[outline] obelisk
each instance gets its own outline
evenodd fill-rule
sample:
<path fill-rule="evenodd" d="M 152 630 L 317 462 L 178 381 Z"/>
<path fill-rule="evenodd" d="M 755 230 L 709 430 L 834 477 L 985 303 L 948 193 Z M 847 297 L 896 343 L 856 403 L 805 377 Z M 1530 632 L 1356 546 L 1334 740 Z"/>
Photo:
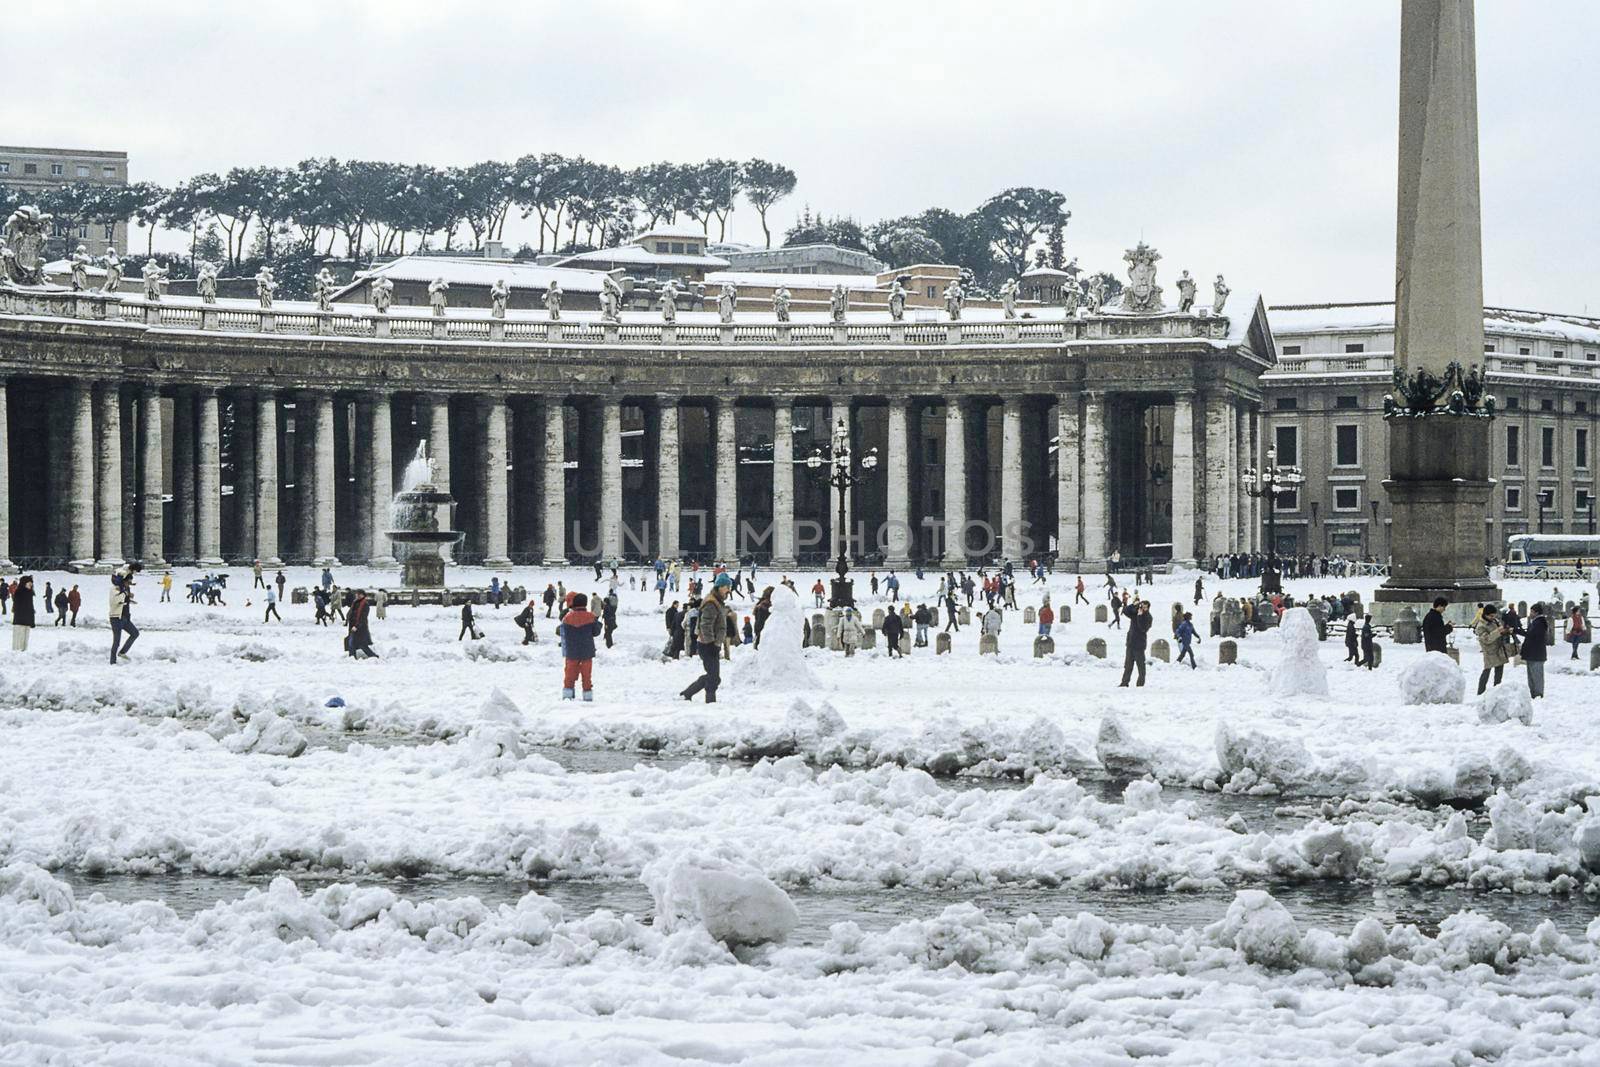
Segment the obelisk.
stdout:
<path fill-rule="evenodd" d="M 1500 591 L 1485 575 L 1485 515 L 1494 484 L 1490 476 L 1492 399 L 1480 395 L 1483 336 L 1482 258 L 1473 0 L 1403 0 L 1401 26 L 1396 292 L 1395 392 L 1386 408 L 1390 439 L 1390 477 L 1384 484 L 1392 505 L 1393 576 L 1376 592 L 1374 615 L 1389 622 L 1408 604 L 1420 614 L 1440 595 L 1451 599 L 1450 617 L 1469 621 L 1478 603 L 1500 599 Z"/>

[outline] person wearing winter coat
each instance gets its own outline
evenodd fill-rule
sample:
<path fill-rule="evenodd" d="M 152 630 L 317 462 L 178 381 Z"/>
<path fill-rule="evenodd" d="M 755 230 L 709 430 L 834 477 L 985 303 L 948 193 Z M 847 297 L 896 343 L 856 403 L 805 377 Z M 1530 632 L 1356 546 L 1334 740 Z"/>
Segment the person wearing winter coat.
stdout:
<path fill-rule="evenodd" d="M 1194 603 L 1197 605 L 1202 602 L 1204 585 L 1203 577 L 1197 577 L 1195 581 L 1194 592 Z"/>
<path fill-rule="evenodd" d="M 1360 666 L 1359 636 L 1357 631 L 1355 617 L 1352 615 L 1347 618 L 1344 639 L 1344 643 L 1347 650 L 1346 662 L 1353 662 Z"/>
<path fill-rule="evenodd" d="M 482 635 L 476 630 L 471 601 L 463 602 L 460 618 L 461 622 L 461 628 L 458 634 L 458 642 L 470 634 L 475 641 Z"/>
<path fill-rule="evenodd" d="M 682 653 L 683 644 L 682 613 L 678 601 L 674 600 L 666 610 L 664 617 L 664 623 L 668 638 L 666 648 L 666 655 L 673 659 L 678 659 Z"/>
<path fill-rule="evenodd" d="M 840 620 L 839 639 L 846 657 L 851 657 L 864 641 L 864 629 L 854 608 L 846 608 Z"/>
<path fill-rule="evenodd" d="M 959 632 L 960 628 L 958 620 L 958 608 L 954 591 L 946 594 L 945 603 L 947 622 L 944 632 L 949 632 L 953 630 Z"/>
<path fill-rule="evenodd" d="M 24 574 L 18 581 L 12 597 L 13 649 L 17 651 L 27 651 L 31 631 L 35 625 L 36 615 L 35 601 L 36 597 L 32 576 Z"/>
<path fill-rule="evenodd" d="M 1364 614 L 1360 637 L 1361 658 L 1357 663 L 1358 667 L 1363 666 L 1370 670 L 1376 669 L 1376 659 L 1374 635 L 1370 614 Z"/>
<path fill-rule="evenodd" d="M 1002 631 L 1003 621 L 1003 613 L 1001 608 L 993 608 L 983 615 L 980 632 L 985 635 L 989 635 L 998 638 Z"/>
<path fill-rule="evenodd" d="M 755 648 L 759 649 L 763 631 L 772 609 L 771 599 L 774 593 L 774 587 L 768 586 L 763 591 L 760 598 L 753 608 L 753 643 Z"/>
<path fill-rule="evenodd" d="M 888 654 L 891 659 L 897 655 L 905 656 L 900 647 L 900 642 L 905 632 L 905 623 L 899 612 L 891 611 L 885 614 L 882 630 L 887 646 Z"/>
<path fill-rule="evenodd" d="M 67 603 L 70 614 L 69 626 L 75 627 L 77 617 L 81 607 L 82 598 L 78 585 L 74 583 L 67 595 Z"/>
<path fill-rule="evenodd" d="M 886 581 L 886 587 L 890 602 L 898 602 L 898 598 L 900 587 L 900 581 L 895 573 L 891 571 Z"/>
<path fill-rule="evenodd" d="M 1445 597 L 1439 597 L 1434 600 L 1432 607 L 1424 616 L 1421 627 L 1425 651 L 1445 653 L 1447 649 L 1447 636 L 1455 630 L 1453 626 L 1445 621 L 1443 613 L 1449 602 Z"/>
<path fill-rule="evenodd" d="M 347 651 L 352 658 L 380 658 L 372 646 L 372 638 L 370 630 L 370 617 L 371 603 L 364 590 L 357 590 L 346 617 L 347 631 Z"/>
<path fill-rule="evenodd" d="M 1037 617 L 1040 636 L 1049 636 L 1055 620 L 1055 614 L 1047 595 L 1039 610 Z"/>
<path fill-rule="evenodd" d="M 133 575 L 137 567 L 136 563 L 113 575 L 109 600 L 108 616 L 112 633 L 110 661 L 113 665 L 126 657 L 140 632 L 131 619 L 131 605 L 133 601 Z M 126 641 L 121 640 L 126 633 Z"/>
<path fill-rule="evenodd" d="M 1199 642 L 1198 634 L 1192 620 L 1192 613 L 1185 612 L 1175 631 L 1175 636 L 1179 644 L 1180 650 L 1177 660 L 1180 664 L 1187 657 L 1192 669 L 1198 669 L 1192 646 Z"/>
<path fill-rule="evenodd" d="M 535 620 L 537 608 L 537 600 L 531 598 L 522 610 L 513 620 L 523 631 L 524 637 L 521 643 L 525 645 L 536 643 L 537 639 L 535 628 Z"/>
<path fill-rule="evenodd" d="M 618 599 L 615 592 L 610 592 L 601 600 L 601 612 L 604 640 L 607 648 L 614 647 L 613 637 L 617 627 L 617 619 Z"/>
<path fill-rule="evenodd" d="M 1571 660 L 1579 660 L 1579 648 L 1587 637 L 1587 624 L 1581 606 L 1573 606 L 1568 619 L 1567 634 L 1565 640 L 1572 646 Z"/>
<path fill-rule="evenodd" d="M 56 616 L 53 625 L 63 627 L 67 625 L 67 618 L 69 607 L 69 598 L 67 592 L 64 588 L 55 593 L 53 605 L 56 611 Z"/>
<path fill-rule="evenodd" d="M 1492 671 L 1494 685 L 1498 686 L 1503 680 L 1504 668 L 1510 658 L 1506 644 L 1512 633 L 1500 617 L 1498 606 L 1488 603 L 1472 627 L 1483 657 L 1483 667 L 1479 680 L 1477 692 L 1481 694 L 1487 689 Z"/>
<path fill-rule="evenodd" d="M 276 618 L 281 622 L 282 620 L 277 607 L 277 594 L 270 585 L 266 587 L 265 608 L 263 622 Z"/>
<path fill-rule="evenodd" d="M 703 667 L 703 674 L 679 695 L 685 700 L 692 700 L 695 695 L 704 692 L 706 704 L 716 702 L 716 693 L 720 683 L 720 650 L 732 611 L 725 605 L 732 581 L 724 574 L 716 578 L 709 594 L 700 602 L 695 626 L 696 648 Z"/>
<path fill-rule="evenodd" d="M 1137 686 L 1144 687 L 1146 678 L 1146 650 L 1148 635 L 1153 622 L 1148 602 L 1143 600 L 1127 604 L 1123 611 L 1129 622 L 1127 630 L 1124 667 L 1120 687 L 1127 687 L 1135 669 L 1138 675 Z"/>
<path fill-rule="evenodd" d="M 812 591 L 814 598 L 815 606 L 820 608 L 824 606 L 825 588 L 821 579 L 819 579 L 813 584 Z"/>
<path fill-rule="evenodd" d="M 1544 694 L 1545 666 L 1547 658 L 1550 623 L 1542 603 L 1535 603 L 1531 609 L 1531 616 L 1526 627 L 1526 637 L 1521 650 L 1521 656 L 1527 668 L 1527 681 L 1532 698 L 1542 698 Z"/>
<path fill-rule="evenodd" d="M 596 639 L 602 633 L 603 625 L 588 608 L 588 598 L 579 592 L 573 596 L 571 604 L 557 628 L 564 659 L 562 699 L 568 700 L 575 699 L 577 685 L 581 681 L 583 701 L 593 701 L 592 669 L 596 648 Z"/>
<path fill-rule="evenodd" d="M 554 584 L 548 584 L 543 594 L 543 601 L 545 608 L 547 618 L 552 617 L 553 608 L 557 601 L 557 592 Z"/>
<path fill-rule="evenodd" d="M 926 647 L 928 643 L 928 629 L 931 624 L 936 621 L 936 614 L 930 611 L 927 605 L 919 604 L 913 613 L 912 620 L 915 627 L 915 638 L 914 643 L 916 647 Z"/>

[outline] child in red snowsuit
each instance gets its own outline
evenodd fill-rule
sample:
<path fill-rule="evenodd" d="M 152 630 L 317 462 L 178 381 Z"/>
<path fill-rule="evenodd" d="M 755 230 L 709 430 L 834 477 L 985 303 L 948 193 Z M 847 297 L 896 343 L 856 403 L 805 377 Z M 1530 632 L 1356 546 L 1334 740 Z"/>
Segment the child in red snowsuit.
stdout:
<path fill-rule="evenodd" d="M 586 594 L 571 594 L 571 608 L 565 612 L 557 629 L 563 652 L 564 664 L 562 699 L 575 699 L 576 684 L 581 678 L 584 701 L 592 701 L 592 664 L 596 648 L 596 638 L 602 633 L 602 625 L 595 615 L 588 610 Z"/>

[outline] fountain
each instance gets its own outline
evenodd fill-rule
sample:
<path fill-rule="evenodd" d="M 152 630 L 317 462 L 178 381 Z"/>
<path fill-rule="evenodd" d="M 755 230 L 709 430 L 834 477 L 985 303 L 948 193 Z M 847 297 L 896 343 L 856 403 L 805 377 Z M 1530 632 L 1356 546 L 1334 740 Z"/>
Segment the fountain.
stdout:
<path fill-rule="evenodd" d="M 444 590 L 445 561 L 439 550 L 460 540 L 463 532 L 439 528 L 439 509 L 454 504 L 454 497 L 437 489 L 435 462 L 427 453 L 427 440 L 419 441 L 416 455 L 405 468 L 402 487 L 394 498 L 392 508 L 392 529 L 387 531 L 402 562 L 402 587 L 406 589 L 427 589 Z"/>

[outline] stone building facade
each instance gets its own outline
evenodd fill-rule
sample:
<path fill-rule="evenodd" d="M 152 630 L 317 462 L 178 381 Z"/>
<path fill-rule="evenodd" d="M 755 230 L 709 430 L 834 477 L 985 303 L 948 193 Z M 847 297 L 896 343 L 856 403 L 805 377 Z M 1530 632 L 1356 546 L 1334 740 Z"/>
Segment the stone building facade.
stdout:
<path fill-rule="evenodd" d="M 1279 552 L 1386 557 L 1389 552 L 1390 507 L 1382 486 L 1389 467 L 1387 428 L 1382 417 L 1384 396 L 1392 390 L 1394 331 L 1393 303 L 1274 306 L 1270 313 L 1278 360 L 1261 381 L 1265 395 L 1266 446 L 1276 446 L 1279 461 L 1304 468 L 1305 487 L 1279 499 L 1275 525 Z M 1498 408 L 1492 427 L 1494 494 L 1484 520 L 1484 558 L 1501 558 L 1508 536 L 1520 533 L 1595 533 L 1595 441 L 1600 432 L 1600 318 L 1486 308 L 1483 361 Z"/>
<path fill-rule="evenodd" d="M 786 324 L 753 312 L 726 326 L 709 313 L 682 312 L 674 326 L 632 315 L 613 325 L 581 312 L 552 323 L 542 312 L 513 312 L 501 320 L 468 308 L 440 317 L 340 305 L 325 314 L 306 304 L 195 301 L 0 288 L 0 376 L 4 387 L 0 553 L 23 563 L 105 567 L 123 559 L 211 564 L 224 560 L 358 561 L 391 556 L 385 525 L 403 460 L 426 439 L 467 536 L 458 557 L 491 565 L 599 557 L 757 557 L 781 567 L 826 556 L 837 535 L 834 502 L 804 461 L 844 418 L 857 453 L 877 449 L 878 472 L 852 492 L 845 526 L 853 556 L 904 566 L 914 558 L 938 564 L 1057 554 L 1070 565 L 1101 566 L 1109 554 L 1195 557 L 1256 546 L 1259 514 L 1238 477 L 1260 447 L 1262 382 L 1276 348 L 1259 298 L 1235 292 L 1226 314 L 1102 314 L 1010 320 L 980 308 L 958 322 L 829 321 L 811 314 Z"/>
<path fill-rule="evenodd" d="M 76 182 L 122 185 L 128 184 L 128 155 L 123 151 L 47 148 L 42 147 L 0 146 L 0 186 L 9 187 L 26 196 Z M 126 255 L 128 250 L 128 228 L 126 220 L 111 225 L 85 224 L 53 236 L 49 245 L 53 256 L 67 255 L 82 241 L 94 255 L 102 254 L 108 244 L 114 245 L 119 255 Z"/>

